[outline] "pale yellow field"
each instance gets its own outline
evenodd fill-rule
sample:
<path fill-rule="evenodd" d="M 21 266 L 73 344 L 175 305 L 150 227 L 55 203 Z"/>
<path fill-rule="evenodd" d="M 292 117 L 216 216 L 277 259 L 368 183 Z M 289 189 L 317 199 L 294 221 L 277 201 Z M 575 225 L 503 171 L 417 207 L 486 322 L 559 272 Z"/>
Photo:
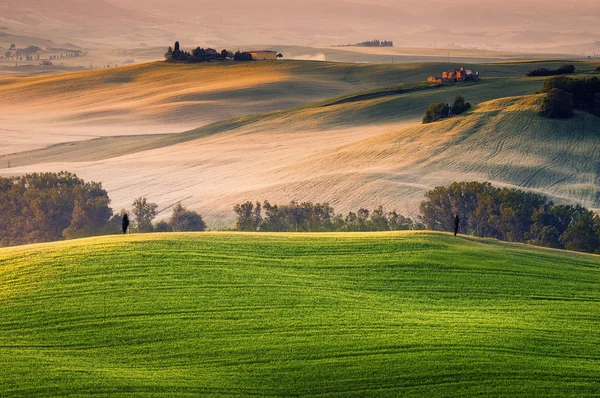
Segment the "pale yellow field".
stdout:
<path fill-rule="evenodd" d="M 425 126 L 408 122 L 337 127 L 319 124 L 313 108 L 264 118 L 227 130 L 189 141 L 134 153 L 92 161 L 50 162 L 2 170 L 2 175 L 44 170 L 55 171 L 67 169 L 86 179 L 102 181 L 109 192 L 115 208 L 127 207 L 136 196 L 146 196 L 163 210 L 178 202 L 201 212 L 212 228 L 231 226 L 233 220 L 232 205 L 247 200 L 269 200 L 273 202 L 296 200 L 328 201 L 339 211 L 344 212 L 364 206 L 372 208 L 380 204 L 414 215 L 426 190 L 458 180 L 488 180 L 500 185 L 518 186 L 544 193 L 560 200 L 577 201 L 592 207 L 597 203 L 597 162 L 600 145 L 600 119 L 581 113 L 570 121 L 551 121 L 537 116 L 538 95 L 501 99 L 481 104 L 469 115 Z M 356 103 L 335 106 L 342 108 L 356 108 Z M 168 210 L 160 215 L 168 217 Z"/>
<path fill-rule="evenodd" d="M 359 66 L 340 64 L 318 64 L 298 62 L 274 62 L 229 63 L 190 65 L 155 63 L 126 67 L 44 76 L 22 77 L 0 77 L 0 105 L 3 111 L 0 115 L 0 155 L 43 147 L 50 144 L 87 139 L 104 136 L 167 133 L 179 132 L 233 117 L 268 112 L 300 105 L 367 88 L 398 83 L 403 72 L 400 67 Z"/>
<path fill-rule="evenodd" d="M 52 144 L 82 140 L 105 136 L 176 133 L 230 118 L 280 110 L 359 91 L 423 80 L 442 69 L 442 65 L 425 63 L 374 65 L 292 61 L 241 63 L 233 62 L 187 65 L 158 62 L 125 67 L 41 76 L 0 76 L 0 129 L 0 155 L 45 147 Z M 523 72 L 517 66 L 477 65 L 488 76 L 517 76 Z"/>
<path fill-rule="evenodd" d="M 356 95 L 216 123 L 181 134 L 150 135 L 127 127 L 125 113 L 105 135 L 116 135 L 91 141 L 78 141 L 70 136 L 57 136 L 57 142 L 68 139 L 71 143 L 0 157 L 0 175 L 14 175 L 29 172 L 70 170 L 86 180 L 101 181 L 113 200 L 114 210 L 129 206 L 136 197 L 143 196 L 159 204 L 160 218 L 169 217 L 170 207 L 179 202 L 201 213 L 211 228 L 232 227 L 234 219 L 233 205 L 248 200 L 330 202 L 339 213 L 379 205 L 414 215 L 426 190 L 458 180 L 477 180 L 534 190 L 562 200 L 598 208 L 598 172 L 600 119 L 581 112 L 568 121 L 547 120 L 538 115 L 539 96 L 533 95 L 543 80 L 508 77 L 487 77 L 479 83 L 389 93 L 382 96 Z M 182 119 L 221 118 L 214 104 L 204 105 L 202 96 L 218 96 L 226 103 L 244 102 L 244 106 L 227 105 L 227 112 L 252 113 L 253 105 L 266 110 L 290 105 L 300 92 L 304 101 L 339 92 L 402 79 L 414 79 L 437 66 L 429 65 L 423 70 L 401 66 L 372 66 L 350 67 L 340 64 L 294 62 L 232 66 L 217 69 L 175 65 L 169 78 L 157 85 L 155 77 L 166 75 L 162 65 L 148 65 L 149 70 L 139 76 L 133 67 L 129 83 L 110 87 L 102 73 L 86 75 L 86 80 L 70 75 L 7 82 L 15 92 L 4 91 L 2 102 L 12 95 L 23 99 L 26 86 L 55 100 L 33 95 L 27 102 L 28 109 L 64 111 L 84 128 L 92 129 L 110 121 L 115 109 L 126 109 L 134 121 L 149 123 L 155 129 L 177 127 L 176 119 L 170 124 L 173 111 Z M 428 103 L 447 100 L 460 93 L 477 106 L 467 115 L 425 126 L 419 122 Z M 39 140 L 30 137 L 19 145 L 23 148 L 41 146 L 52 140 L 40 130 Z M 513 74 L 514 66 L 487 66 L 489 75 Z M 212 80 L 194 84 L 188 82 L 194 73 L 206 77 L 212 73 Z M 239 87 L 246 100 L 236 97 L 232 81 Z M 285 90 L 277 85 L 296 85 L 297 91 Z M 254 94 L 266 101 L 256 104 L 249 99 Z M 104 109 L 106 113 L 90 117 L 91 110 Z M 320 83 L 316 87 L 306 87 L 311 79 Z M 125 80 L 128 74 L 108 76 Z M 191 108 L 180 105 L 189 101 L 195 102 Z M 15 148 L 18 142 L 8 139 Z"/>

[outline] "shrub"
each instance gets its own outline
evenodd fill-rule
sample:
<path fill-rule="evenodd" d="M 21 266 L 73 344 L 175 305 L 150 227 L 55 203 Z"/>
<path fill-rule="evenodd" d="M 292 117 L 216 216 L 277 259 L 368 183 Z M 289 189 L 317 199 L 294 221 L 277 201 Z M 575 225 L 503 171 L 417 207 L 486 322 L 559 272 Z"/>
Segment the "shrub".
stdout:
<path fill-rule="evenodd" d="M 551 118 L 570 118 L 573 114 L 573 95 L 560 89 L 555 88 L 548 93 L 543 100 L 542 105 L 541 114 L 546 117 Z"/>
<path fill-rule="evenodd" d="M 204 231 L 206 230 L 206 225 L 203 220 L 200 214 L 196 213 L 196 212 L 185 209 L 181 204 L 178 204 L 174 207 L 172 216 L 170 220 L 170 226 L 173 232 L 181 232 Z"/>
<path fill-rule="evenodd" d="M 457 95 L 454 101 L 452 109 L 452 113 L 456 115 L 459 115 L 471 108 L 471 104 L 464 101 L 466 100 L 460 95 Z"/>
<path fill-rule="evenodd" d="M 444 103 L 432 103 L 427 109 L 424 116 L 423 121 L 424 124 L 435 122 L 443 119 L 449 117 L 449 106 Z"/>
<path fill-rule="evenodd" d="M 460 95 L 457 95 L 454 100 L 452 106 L 452 110 L 447 104 L 441 103 L 435 103 L 430 105 L 426 111 L 423 120 L 424 124 L 430 123 L 447 118 L 454 115 L 459 115 L 471 108 L 471 104 L 466 102 L 464 98 Z"/>

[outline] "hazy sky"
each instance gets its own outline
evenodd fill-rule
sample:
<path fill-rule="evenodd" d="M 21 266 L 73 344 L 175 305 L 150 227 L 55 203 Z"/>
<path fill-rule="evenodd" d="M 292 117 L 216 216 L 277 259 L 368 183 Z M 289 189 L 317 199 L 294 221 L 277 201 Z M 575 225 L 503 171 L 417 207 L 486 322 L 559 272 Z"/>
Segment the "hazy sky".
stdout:
<path fill-rule="evenodd" d="M 259 0 L 253 1 L 225 0 L 0 0 L 0 28 L 57 39 L 119 46 L 144 44 L 157 45 L 178 38 L 184 43 L 204 43 L 217 45 L 236 44 L 279 44 L 328 45 L 343 44 L 375 38 L 392 40 L 403 46 L 433 46 L 436 41 L 438 45 L 477 46 L 492 48 L 528 48 L 547 49 L 573 46 L 583 51 L 600 51 L 600 0 L 543 0 L 506 0 L 502 1 L 472 0 L 425 0 L 421 1 L 391 0 L 306 0 L 302 1 L 280 0 Z"/>

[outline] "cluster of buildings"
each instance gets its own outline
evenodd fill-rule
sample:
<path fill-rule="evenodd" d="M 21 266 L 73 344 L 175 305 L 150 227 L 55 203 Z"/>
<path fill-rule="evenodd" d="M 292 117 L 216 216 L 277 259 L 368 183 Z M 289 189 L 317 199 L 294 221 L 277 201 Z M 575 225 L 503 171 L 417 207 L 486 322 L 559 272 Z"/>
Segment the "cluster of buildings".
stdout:
<path fill-rule="evenodd" d="M 475 80 L 479 79 L 479 71 L 473 71 L 469 69 L 465 69 L 462 67 L 459 69 L 454 69 L 442 72 L 442 76 L 440 77 L 431 76 L 428 78 L 428 82 L 438 84 L 443 84 L 452 82 L 456 82 L 470 80 Z"/>

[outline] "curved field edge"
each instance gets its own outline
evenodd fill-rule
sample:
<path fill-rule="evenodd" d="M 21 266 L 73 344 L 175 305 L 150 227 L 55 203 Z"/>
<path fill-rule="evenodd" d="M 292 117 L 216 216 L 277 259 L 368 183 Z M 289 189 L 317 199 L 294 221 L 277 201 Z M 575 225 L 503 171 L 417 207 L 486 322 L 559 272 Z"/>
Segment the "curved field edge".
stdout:
<path fill-rule="evenodd" d="M 470 238 L 453 238 L 445 233 L 362 233 L 358 234 L 243 234 L 229 233 L 137 235 L 94 238 L 0 250 L 0 369 L 0 396 L 129 395 L 378 395 L 449 396 L 463 395 L 590 396 L 600 393 L 599 379 L 600 257 Z"/>

